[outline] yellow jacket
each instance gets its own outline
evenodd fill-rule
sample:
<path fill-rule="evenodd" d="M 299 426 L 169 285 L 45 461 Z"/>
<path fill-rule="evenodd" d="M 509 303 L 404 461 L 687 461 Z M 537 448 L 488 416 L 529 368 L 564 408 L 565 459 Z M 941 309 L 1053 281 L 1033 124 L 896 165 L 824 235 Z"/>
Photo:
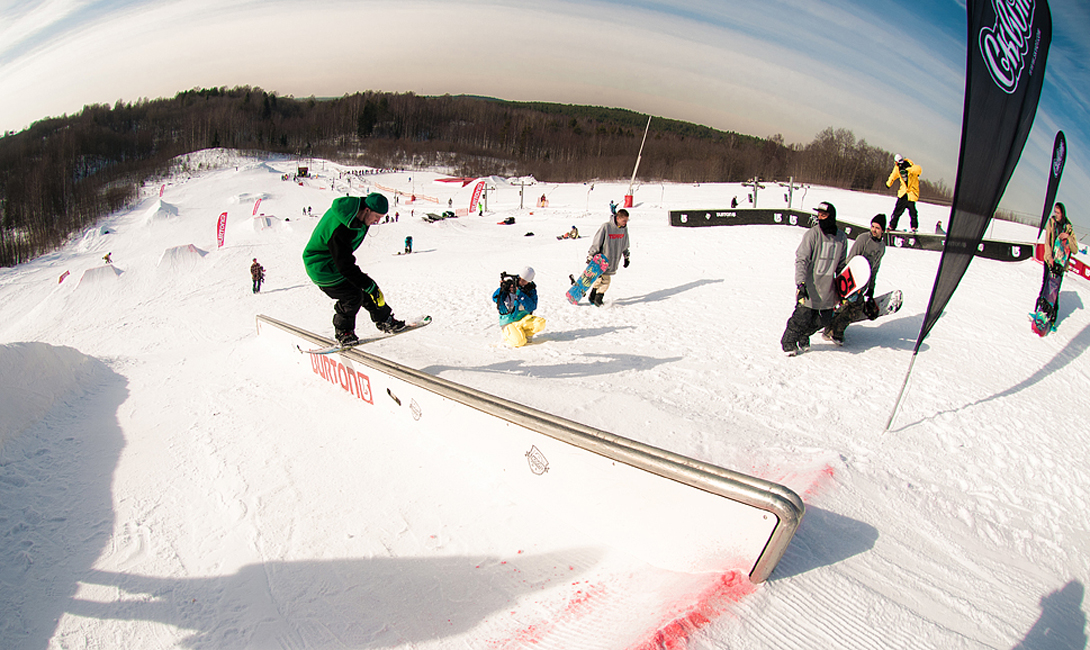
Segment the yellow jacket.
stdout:
<path fill-rule="evenodd" d="M 901 176 L 899 168 L 895 164 L 886 184 L 889 188 L 896 180 L 900 179 L 901 183 L 898 192 L 898 198 L 908 195 L 909 200 L 914 202 L 919 200 L 920 191 L 919 186 L 919 177 L 922 172 L 922 167 L 916 164 L 912 160 L 905 158 L 909 164 L 907 171 L 907 182 Z"/>

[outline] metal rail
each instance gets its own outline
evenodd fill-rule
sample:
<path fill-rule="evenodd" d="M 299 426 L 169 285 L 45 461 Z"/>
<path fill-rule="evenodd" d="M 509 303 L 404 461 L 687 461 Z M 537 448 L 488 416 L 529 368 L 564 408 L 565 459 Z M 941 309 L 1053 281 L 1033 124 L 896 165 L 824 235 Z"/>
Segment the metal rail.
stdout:
<path fill-rule="evenodd" d="M 390 376 L 482 412 L 610 459 L 673 481 L 768 512 L 777 518 L 777 524 L 749 577 L 755 583 L 765 581 L 782 557 L 805 512 L 805 506 L 797 494 L 785 486 L 713 465 L 600 430 L 425 373 L 367 353 L 357 348 L 340 353 L 353 361 L 385 373 Z M 319 346 L 334 345 L 333 341 L 265 315 L 257 315 L 258 329 L 265 323 Z"/>

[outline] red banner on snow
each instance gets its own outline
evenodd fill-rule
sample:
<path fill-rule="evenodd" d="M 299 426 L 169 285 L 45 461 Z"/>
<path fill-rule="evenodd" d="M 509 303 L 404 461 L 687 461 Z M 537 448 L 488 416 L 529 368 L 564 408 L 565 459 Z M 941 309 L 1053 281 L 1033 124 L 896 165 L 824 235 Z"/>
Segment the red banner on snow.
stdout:
<path fill-rule="evenodd" d="M 222 248 L 224 246 L 226 225 L 227 221 L 227 212 L 223 212 L 219 217 L 217 227 L 217 235 L 218 247 Z"/>
<path fill-rule="evenodd" d="M 261 198 L 258 198 L 255 203 L 253 210 L 253 216 L 256 216 L 258 213 L 258 209 L 262 200 Z"/>
<path fill-rule="evenodd" d="M 481 194 L 484 188 L 485 181 L 481 180 L 475 185 L 472 195 L 471 202 L 469 208 L 470 212 L 476 211 L 478 208 L 478 203 L 480 200 Z"/>

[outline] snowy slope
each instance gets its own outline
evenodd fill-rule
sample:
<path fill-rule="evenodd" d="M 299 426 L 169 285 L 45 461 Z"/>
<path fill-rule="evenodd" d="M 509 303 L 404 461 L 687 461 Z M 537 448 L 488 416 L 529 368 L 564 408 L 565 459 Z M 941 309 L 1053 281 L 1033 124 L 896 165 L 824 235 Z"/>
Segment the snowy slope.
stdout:
<path fill-rule="evenodd" d="M 777 344 L 791 309 L 793 256 L 804 230 L 777 226 L 670 228 L 666 210 L 725 206 L 746 189 L 737 185 L 643 184 L 631 212 L 632 266 L 619 272 L 601 310 L 564 301 L 568 274 L 580 272 L 590 236 L 627 189 L 622 182 L 527 187 L 525 206 L 545 192 L 551 207 L 519 209 L 518 188 L 498 184 L 485 215 L 426 224 L 422 213 L 468 205 L 471 190 L 422 172 L 349 177 L 334 163 L 308 161 L 317 177 L 298 184 L 280 179 L 296 161 L 250 159 L 219 150 L 193 157 L 204 168 L 148 190 L 142 203 L 33 262 L 0 273 L 0 647 L 291 648 L 816 648 L 923 648 L 1086 647 L 1083 589 L 1090 572 L 1086 422 L 1090 385 L 1088 288 L 1081 277 L 1064 280 L 1058 333 L 1039 340 L 1026 322 L 1040 282 L 1040 265 L 976 260 L 917 358 L 901 411 L 889 432 L 882 431 L 911 358 L 940 253 L 890 249 L 883 263 L 877 289 L 903 289 L 906 305 L 894 317 L 850 327 L 843 349 L 814 338 L 812 353 L 785 359 Z M 370 353 L 641 442 L 788 485 L 805 498 L 809 511 L 772 580 L 756 586 L 734 575 L 671 575 L 596 543 L 542 504 L 516 503 L 475 475 L 450 429 L 419 440 L 355 407 L 341 392 L 303 381 L 298 362 L 255 336 L 254 314 L 263 313 L 328 336 L 332 303 L 307 281 L 298 255 L 317 218 L 337 195 L 366 192 L 375 183 L 439 200 L 396 204 L 399 222 L 379 225 L 356 254 L 399 315 L 432 314 L 432 327 L 368 346 Z M 535 267 L 547 327 L 534 346 L 502 348 L 490 296 L 502 272 L 526 265 Z M 863 225 L 895 199 L 812 187 L 794 205 L 833 201 L 843 219 Z M 116 271 L 108 281 L 77 282 L 108 251 Z M 989 237 L 1029 242 L 1035 231 L 996 223 Z M 265 290 L 251 295 L 248 267 L 254 256 L 267 268 Z M 261 212 L 278 217 L 276 228 L 254 229 L 252 209 L 259 197 Z M 922 205 L 921 226 L 928 230 L 949 211 Z M 217 250 L 214 223 L 228 211 L 227 246 Z M 764 191 L 760 207 L 786 206 L 779 191 Z M 406 234 L 414 236 L 414 255 L 397 257 Z M 164 254 L 190 244 L 207 255 Z M 557 241 L 574 224 L 585 239 Z M 646 535 L 671 524 L 648 521 Z"/>

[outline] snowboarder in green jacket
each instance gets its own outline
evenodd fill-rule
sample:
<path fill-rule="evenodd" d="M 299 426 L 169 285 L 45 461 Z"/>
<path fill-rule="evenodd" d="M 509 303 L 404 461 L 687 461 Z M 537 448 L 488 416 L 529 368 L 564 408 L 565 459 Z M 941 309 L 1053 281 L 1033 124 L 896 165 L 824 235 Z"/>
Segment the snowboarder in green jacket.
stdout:
<path fill-rule="evenodd" d="M 371 226 L 379 222 L 388 210 L 388 199 L 380 193 L 372 193 L 364 197 L 343 197 L 335 199 L 316 226 L 302 256 L 308 276 L 324 293 L 335 300 L 333 322 L 336 340 L 343 345 L 351 345 L 359 340 L 355 333 L 356 315 L 361 308 L 366 309 L 378 329 L 390 333 L 399 331 L 405 327 L 404 321 L 396 320 L 377 283 L 359 268 L 353 253 L 361 244 Z"/>

